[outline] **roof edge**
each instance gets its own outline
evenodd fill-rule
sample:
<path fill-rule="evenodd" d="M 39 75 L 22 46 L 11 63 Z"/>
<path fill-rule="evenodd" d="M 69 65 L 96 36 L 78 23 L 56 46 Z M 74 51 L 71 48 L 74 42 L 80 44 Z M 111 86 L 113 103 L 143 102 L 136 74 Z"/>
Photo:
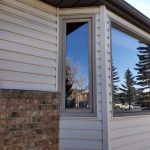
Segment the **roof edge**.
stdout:
<path fill-rule="evenodd" d="M 89 0 L 85 1 L 77 0 L 72 0 L 68 1 L 62 0 L 39 0 L 50 5 L 61 8 L 69 8 L 88 7 L 104 5 L 108 8 L 106 9 L 108 9 L 112 11 L 116 14 L 120 16 L 133 24 L 140 28 L 146 32 L 150 34 L 150 18 L 147 17 L 135 8 L 125 1 L 123 0 Z M 66 3 L 67 2 L 69 3 Z"/>
<path fill-rule="evenodd" d="M 150 19 L 135 8 L 123 0 L 106 0 L 105 3 L 106 7 L 120 16 L 125 19 L 132 23 L 141 28 L 145 31 L 149 33 L 150 33 Z"/>

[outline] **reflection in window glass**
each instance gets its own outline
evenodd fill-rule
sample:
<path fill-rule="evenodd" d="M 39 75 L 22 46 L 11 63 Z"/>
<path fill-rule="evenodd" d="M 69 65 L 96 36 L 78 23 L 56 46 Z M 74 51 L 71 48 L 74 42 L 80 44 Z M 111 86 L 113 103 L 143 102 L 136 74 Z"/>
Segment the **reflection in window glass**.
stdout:
<path fill-rule="evenodd" d="M 88 37 L 88 22 L 77 22 L 73 23 L 67 23 L 66 26 L 66 72 L 65 99 L 65 108 L 84 109 L 89 109 L 90 106 L 89 101 L 89 64 L 88 66 L 89 60 L 89 53 L 88 42 L 89 44 Z"/>
<path fill-rule="evenodd" d="M 114 110 L 115 113 L 136 112 L 141 112 L 150 111 L 150 44 L 147 44 L 133 37 L 114 28 L 112 28 L 112 65 L 113 87 Z"/>

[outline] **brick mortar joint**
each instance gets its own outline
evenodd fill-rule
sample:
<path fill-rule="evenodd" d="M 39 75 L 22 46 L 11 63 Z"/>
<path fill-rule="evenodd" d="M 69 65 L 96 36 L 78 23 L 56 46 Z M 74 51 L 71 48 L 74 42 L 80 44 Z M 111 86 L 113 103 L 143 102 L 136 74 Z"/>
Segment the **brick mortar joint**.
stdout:
<path fill-rule="evenodd" d="M 13 89 L 0 89 L 0 98 L 26 98 L 39 99 L 50 98 L 54 99 L 59 98 L 60 100 L 60 94 L 59 92 L 45 91 L 28 90 Z"/>
<path fill-rule="evenodd" d="M 42 146 L 44 150 L 46 145 L 47 149 L 49 149 L 52 147 L 53 150 L 58 150 L 59 130 L 60 105 L 60 93 L 56 92 L 46 91 L 37 91 L 27 90 L 0 89 L 0 101 L 2 105 L 3 103 L 3 112 L 1 114 L 0 120 L 2 124 L 0 125 L 1 131 L 2 136 L 3 134 L 3 139 L 1 139 L 0 143 L 3 149 L 10 147 L 12 148 L 10 149 L 23 150 L 29 150 L 31 147 L 35 149 L 40 149 Z M 42 105 L 47 106 L 52 105 L 52 107 L 36 107 L 36 109 L 35 110 L 35 106 L 44 106 Z M 30 103 L 30 100 L 36 101 L 34 100 L 38 99 L 36 103 Z M 46 99 L 53 99 L 49 101 L 46 101 Z M 22 106 L 27 106 L 29 105 L 31 107 L 24 107 Z M 19 149 L 16 147 L 20 145 Z M 58 107 L 53 107 L 53 105 L 55 106 L 56 105 Z M 4 114 L 7 113 L 7 115 Z"/>

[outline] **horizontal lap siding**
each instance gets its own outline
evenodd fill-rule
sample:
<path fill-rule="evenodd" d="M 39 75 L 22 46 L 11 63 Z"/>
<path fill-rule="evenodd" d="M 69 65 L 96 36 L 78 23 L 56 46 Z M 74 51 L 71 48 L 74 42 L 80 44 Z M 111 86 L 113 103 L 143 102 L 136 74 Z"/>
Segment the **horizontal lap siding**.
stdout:
<path fill-rule="evenodd" d="M 97 14 L 96 15 L 95 29 L 96 31 L 96 40 L 95 45 L 96 45 L 95 49 L 96 53 L 96 76 L 97 80 L 96 81 L 97 91 L 95 92 L 97 99 L 96 98 L 97 108 L 97 117 L 91 118 L 93 117 L 83 117 L 79 118 L 73 117 L 62 117 L 60 123 L 60 140 L 59 138 L 60 146 L 60 150 L 102 150 L 102 143 L 103 139 L 102 128 L 102 106 L 100 80 L 101 72 L 100 73 L 101 67 L 100 60 L 101 62 L 100 53 L 100 17 L 99 8 L 98 11 L 93 13 Z M 85 14 L 90 12 L 92 13 L 92 9 L 88 8 L 86 9 L 80 9 L 60 10 L 60 12 L 64 14 L 73 13 L 81 13 L 79 14 L 86 12 Z M 96 8 L 94 11 L 97 10 Z"/>
<path fill-rule="evenodd" d="M 41 2 L 37 1 L 33 1 L 31 2 L 27 0 L 23 1 L 19 0 L 20 1 L 14 0 L 2 0 L 0 3 L 0 12 L 1 14 L 0 19 L 1 25 L 0 32 L 1 36 L 0 43 L 1 47 L 0 52 L 0 88 L 24 89 L 37 90 L 47 90 L 56 91 L 57 54 L 57 22 L 56 9 Z"/>
<path fill-rule="evenodd" d="M 139 117 L 128 118 L 115 120 L 111 121 L 111 142 L 112 150 L 134 150 L 132 149 L 139 150 L 150 149 L 150 145 L 149 141 L 150 137 L 150 117 L 148 116 L 143 117 L 139 116 Z"/>
<path fill-rule="evenodd" d="M 102 150 L 102 121 L 97 119 L 78 118 L 72 118 L 67 119 L 62 119 L 60 123 L 60 150 L 68 149 L 68 150 L 72 149 L 79 150 Z"/>
<path fill-rule="evenodd" d="M 111 150 L 150 150 L 150 116 L 137 116 L 133 117 L 131 116 L 129 117 L 120 117 L 112 118 L 110 121 L 110 131 L 109 129 L 110 135 L 110 142 Z M 108 19 L 111 18 L 114 20 L 115 20 L 126 26 L 130 29 L 148 38 L 150 35 L 149 35 L 132 24 L 125 20 L 121 18 L 115 14 L 110 11 L 108 11 Z M 112 101 L 110 98 L 109 113 L 112 117 Z M 107 43 L 110 45 L 110 42 Z"/>

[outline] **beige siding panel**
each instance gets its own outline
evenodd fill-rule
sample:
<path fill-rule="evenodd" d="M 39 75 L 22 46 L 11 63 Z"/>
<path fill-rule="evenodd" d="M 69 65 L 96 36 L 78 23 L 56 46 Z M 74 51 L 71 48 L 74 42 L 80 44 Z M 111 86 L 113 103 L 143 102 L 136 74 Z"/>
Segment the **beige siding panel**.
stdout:
<path fill-rule="evenodd" d="M 0 87 L 3 89 L 9 89 L 7 88 L 11 89 L 15 89 L 13 88 L 17 89 L 17 88 L 25 90 L 33 90 L 48 91 L 55 91 L 56 89 L 55 85 L 48 84 L 36 83 L 25 82 L 21 81 L 22 82 L 16 81 L 12 81 L 8 79 L 9 80 L 0 80 Z"/>
<path fill-rule="evenodd" d="M 36 38 L 31 38 L 31 37 L 20 34 L 15 33 L 7 31 L 3 31 L 3 29 L 0 34 L 1 34 L 1 39 L 10 41 L 15 42 L 16 42 L 27 45 L 39 48 L 48 50 L 49 49 L 53 50 L 51 51 L 56 51 L 56 44 L 55 44 L 48 42 L 40 40 Z"/>
<path fill-rule="evenodd" d="M 119 149 L 124 150 L 146 150 L 144 149 L 149 150 L 150 148 L 149 139 L 143 139 L 145 138 L 141 139 L 140 141 L 136 141 L 136 143 L 130 143 L 130 142 L 127 144 L 123 146 L 115 148 L 112 148 L 112 150 L 121 150 Z"/>
<path fill-rule="evenodd" d="M 71 149 L 82 150 L 86 149 L 87 150 L 101 150 L 102 148 L 101 139 L 102 141 L 102 125 L 101 120 L 86 118 L 76 118 L 72 119 L 68 118 L 69 119 L 62 119 L 60 123 L 60 150 L 67 149 Z"/>
<path fill-rule="evenodd" d="M 4 40 L 0 40 L 1 49 L 4 50 L 18 53 L 23 54 L 34 56 L 39 57 L 50 59 L 56 60 L 57 56 L 57 55 L 56 51 L 45 50 L 38 48 L 22 44 L 14 42 Z"/>
<path fill-rule="evenodd" d="M 39 9 L 37 10 L 42 10 L 44 12 L 48 12 L 46 13 L 56 15 L 56 7 L 49 5 L 47 5 L 47 4 L 43 2 L 38 0 L 38 3 L 37 0 L 31 0 L 33 1 L 29 0 L 16 0 L 22 3 L 33 7 L 34 8 Z M 8 1 L 10 0 L 6 0 Z"/>
<path fill-rule="evenodd" d="M 0 59 L 5 60 L 9 60 L 19 62 L 30 64 L 31 64 L 48 67 L 56 67 L 56 61 L 51 59 L 43 58 L 32 56 L 18 53 L 4 50 L 0 50 Z"/>
<path fill-rule="evenodd" d="M 118 149 L 126 150 L 130 150 L 134 149 L 139 150 L 146 146 L 150 145 L 149 143 L 150 133 L 150 132 L 145 133 L 141 134 L 134 136 L 134 135 L 132 136 L 122 137 L 116 140 L 112 141 L 112 150 L 120 150 Z"/>
<path fill-rule="evenodd" d="M 149 150 L 150 148 L 150 144 L 147 146 L 145 146 L 141 149 L 139 150 Z"/>
<path fill-rule="evenodd" d="M 44 25 L 38 24 L 36 23 L 31 20 L 30 20 L 17 16 L 17 14 L 11 14 L 7 12 L 3 11 L 0 10 L 1 14 L 1 19 L 8 22 L 12 23 L 17 24 L 26 28 L 27 28 L 40 32 L 47 34 L 51 36 L 51 35 L 53 36 L 57 36 L 57 34 L 56 29 L 48 27 L 42 26 Z"/>
<path fill-rule="evenodd" d="M 85 129 L 78 130 L 74 129 L 73 131 L 73 129 L 67 130 L 69 129 L 64 129 L 64 130 L 60 132 L 60 139 L 79 139 L 83 140 L 81 139 L 88 140 L 94 140 L 101 139 L 102 141 L 102 136 L 101 132 L 103 131 L 100 130 L 95 130 L 97 129 L 93 130 L 95 129 L 89 130 L 83 130 Z"/>
<path fill-rule="evenodd" d="M 21 17 L 31 20 L 37 23 L 42 24 L 45 26 L 51 27 L 56 29 L 57 28 L 56 25 L 56 21 L 54 22 L 50 20 L 49 21 L 44 19 L 44 18 L 39 17 L 41 16 L 37 16 L 33 13 L 34 14 L 30 14 L 28 11 L 24 11 L 21 9 L 15 8 L 15 7 L 4 4 L 2 4 L 0 5 L 1 9 L 2 10 L 6 12 L 8 12 L 12 14 L 14 14 Z"/>
<path fill-rule="evenodd" d="M 78 139 L 74 140 L 70 139 L 64 140 L 66 139 L 62 139 L 60 142 L 60 144 L 63 150 L 64 149 L 70 149 L 68 150 L 73 149 L 78 149 L 76 150 L 80 149 L 84 150 L 82 149 L 91 150 L 102 150 L 102 146 L 100 142 L 101 141 L 93 140 L 83 140 L 79 139 L 78 141 Z"/>
<path fill-rule="evenodd" d="M 150 148 L 149 140 L 150 138 L 150 117 L 148 116 L 140 116 L 136 117 L 129 117 L 117 118 L 111 121 L 111 132 L 110 130 L 111 136 L 111 142 L 112 150 L 119 150 L 121 147 L 122 149 L 123 150 L 131 150 L 135 149 L 138 150 L 143 150 L 144 147 L 148 147 Z"/>
<path fill-rule="evenodd" d="M 148 125 L 139 126 L 127 127 L 123 128 L 124 133 L 123 131 L 122 133 L 122 128 L 114 130 L 111 130 L 111 135 L 114 139 L 119 138 L 120 138 L 120 136 L 124 137 L 128 137 L 129 136 L 142 134 L 148 132 L 150 132 L 150 126 L 149 128 L 150 124 L 146 124 Z"/>
<path fill-rule="evenodd" d="M 25 73 L 36 74 L 50 76 L 48 75 L 55 76 L 56 76 L 56 69 L 54 68 L 37 66 L 29 64 L 27 64 L 16 62 L 5 60 L 0 60 L 0 70 L 4 70 L 13 71 Z"/>
<path fill-rule="evenodd" d="M 54 85 L 56 83 L 55 78 L 54 76 L 50 76 L 38 75 L 36 73 L 36 77 L 35 79 L 35 74 L 24 73 L 20 72 L 0 70 L 0 80 L 7 80 L 9 79 L 13 81 L 17 81 L 22 82 L 20 81 L 27 82 L 35 83 L 48 84 L 52 84 Z M 42 82 L 41 80 L 41 76 L 43 77 Z"/>
<path fill-rule="evenodd" d="M 0 43 L 1 47 L 0 54 L 0 88 L 19 89 L 41 90 L 50 91 L 56 91 L 56 77 L 57 61 L 58 47 L 57 42 L 58 44 L 57 37 L 57 21 L 58 19 L 56 13 L 56 8 L 39 1 L 35 0 L 30 1 L 28 0 L 20 1 L 22 0 L 2 0 L 0 3 L 1 23 L 1 27 L 0 34 L 1 38 Z"/>
<path fill-rule="evenodd" d="M 131 150 L 131 147 L 130 146 L 132 146 L 133 144 L 137 144 L 138 142 L 142 142 L 143 140 L 146 141 L 149 139 L 150 139 L 150 132 L 145 132 L 147 133 L 142 133 L 141 135 L 141 133 L 137 135 L 135 135 L 124 137 L 118 138 L 114 140 L 112 140 L 112 147 L 113 149 L 119 147 L 126 147 L 128 145 L 130 145 L 129 147 L 130 147 Z"/>
<path fill-rule="evenodd" d="M 14 4 L 14 0 L 2 0 L 4 4 L 7 4 L 15 7 L 22 11 L 25 11 L 31 14 L 42 17 L 43 18 L 51 21 L 55 21 L 57 20 L 56 17 L 56 7 L 55 9 L 55 13 L 51 14 L 43 11 L 43 10 L 38 9 L 40 8 L 35 8 L 35 6 L 31 6 L 30 7 L 31 3 L 30 5 L 26 3 L 19 2 L 15 3 L 15 6 Z M 35 5 L 37 3 L 33 4 Z"/>
<path fill-rule="evenodd" d="M 112 119 L 111 124 L 111 130 L 123 129 L 124 128 L 129 128 L 137 126 L 137 127 L 142 126 L 149 125 L 150 127 L 150 116 L 136 116 L 134 117 L 124 117 L 116 118 Z"/>
<path fill-rule="evenodd" d="M 23 26 L 22 26 L 12 23 L 4 21 L 1 21 L 1 30 L 2 30 L 10 32 L 15 33 L 26 36 L 40 40 L 51 43 L 56 44 L 56 37 L 48 35 L 49 34 L 46 34 L 36 31 L 26 28 Z"/>

